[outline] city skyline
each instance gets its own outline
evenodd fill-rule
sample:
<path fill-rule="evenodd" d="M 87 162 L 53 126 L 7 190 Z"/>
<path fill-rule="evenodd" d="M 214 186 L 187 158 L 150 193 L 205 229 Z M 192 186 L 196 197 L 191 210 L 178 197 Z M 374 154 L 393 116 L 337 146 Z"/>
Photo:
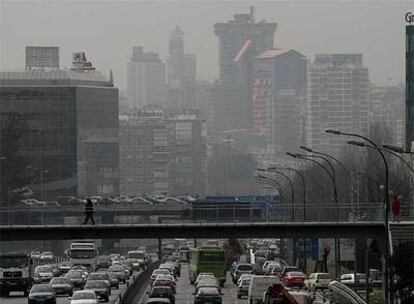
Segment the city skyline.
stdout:
<path fill-rule="evenodd" d="M 401 1 L 389 3 L 375 3 L 374 7 L 370 1 L 360 3 L 348 2 L 335 3 L 331 2 L 276 2 L 272 3 L 255 1 L 249 3 L 243 2 L 160 2 L 152 3 L 143 1 L 115 3 L 47 2 L 47 4 L 36 1 L 22 3 L 3 0 L 0 4 L 0 45 L 0 69 L 24 69 L 24 47 L 30 45 L 56 45 L 60 47 L 61 67 L 70 67 L 71 52 L 85 51 L 90 57 L 94 65 L 106 75 L 113 69 L 115 84 L 122 90 L 126 89 L 126 63 L 129 59 L 132 46 L 143 45 L 145 49 L 159 53 L 164 63 L 168 54 L 168 38 L 171 31 L 178 25 L 185 33 L 186 49 L 197 56 L 197 67 L 199 79 L 215 80 L 218 76 L 218 63 L 217 38 L 214 33 L 213 25 L 217 22 L 227 22 L 236 13 L 249 13 L 249 5 L 255 5 L 257 19 L 279 24 L 275 36 L 275 46 L 279 48 L 295 48 L 311 59 L 315 53 L 362 53 L 373 83 L 381 85 L 401 83 L 404 79 L 404 34 L 401 30 L 405 24 L 404 15 L 410 7 L 410 1 Z M 35 19 L 40 13 L 47 17 L 39 21 Z M 25 15 L 25 21 L 21 20 L 20 15 Z M 32 14 L 21 14 L 30 10 Z M 159 18 L 151 18 L 155 15 L 159 14 Z M 347 37 L 352 37 L 352 45 Z M 163 11 L 168 12 L 165 17 Z"/>

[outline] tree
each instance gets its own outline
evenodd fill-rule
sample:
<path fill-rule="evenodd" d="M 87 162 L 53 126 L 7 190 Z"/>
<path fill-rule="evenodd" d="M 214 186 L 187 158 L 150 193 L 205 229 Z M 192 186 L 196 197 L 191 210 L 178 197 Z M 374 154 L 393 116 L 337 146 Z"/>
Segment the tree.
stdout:
<path fill-rule="evenodd" d="M 238 194 L 251 193 L 255 191 L 254 172 L 255 174 L 256 164 L 252 156 L 230 148 L 228 145 L 215 145 L 213 148 L 213 154 L 209 161 L 208 168 L 208 179 L 210 188 L 209 192 L 214 193 Z"/>

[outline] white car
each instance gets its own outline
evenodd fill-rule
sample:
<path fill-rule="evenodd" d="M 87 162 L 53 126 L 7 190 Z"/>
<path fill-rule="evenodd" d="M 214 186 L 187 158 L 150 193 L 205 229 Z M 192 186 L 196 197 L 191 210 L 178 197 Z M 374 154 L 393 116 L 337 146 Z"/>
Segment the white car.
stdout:
<path fill-rule="evenodd" d="M 33 207 L 43 207 L 47 205 L 47 203 L 43 201 L 40 201 L 36 199 L 24 199 L 26 200 L 22 200 L 22 204 L 23 203 L 28 206 Z"/>
<path fill-rule="evenodd" d="M 308 278 L 304 281 L 305 288 L 309 290 L 314 291 L 318 289 L 327 289 L 329 284 L 331 281 L 329 273 L 311 273 Z"/>
<path fill-rule="evenodd" d="M 72 297 L 67 298 L 70 299 L 70 304 L 98 304 L 99 302 L 98 298 L 96 296 L 94 291 L 92 290 L 80 290 L 73 293 Z"/>
<path fill-rule="evenodd" d="M 351 285 L 355 284 L 355 278 L 354 273 L 347 273 L 349 274 L 344 274 L 340 276 L 340 282 L 346 285 Z M 362 273 L 357 273 L 357 284 L 366 284 L 366 280 L 367 278 L 366 274 Z"/>

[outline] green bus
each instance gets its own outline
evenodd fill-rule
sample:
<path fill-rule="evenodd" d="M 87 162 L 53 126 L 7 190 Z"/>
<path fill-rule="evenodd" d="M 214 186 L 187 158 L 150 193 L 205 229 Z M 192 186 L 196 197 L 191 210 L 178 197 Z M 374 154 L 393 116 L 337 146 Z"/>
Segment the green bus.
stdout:
<path fill-rule="evenodd" d="M 220 283 L 223 286 L 226 281 L 226 253 L 224 249 L 217 247 L 202 247 L 200 248 L 194 248 L 190 250 L 190 257 L 189 274 L 189 278 L 192 285 L 195 282 L 199 273 L 208 272 L 213 273 Z"/>

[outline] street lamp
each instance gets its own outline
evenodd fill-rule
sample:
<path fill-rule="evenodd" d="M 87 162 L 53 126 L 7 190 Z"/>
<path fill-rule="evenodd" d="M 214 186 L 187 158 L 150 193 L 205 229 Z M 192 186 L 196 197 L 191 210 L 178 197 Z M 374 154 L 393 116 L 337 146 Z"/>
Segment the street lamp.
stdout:
<path fill-rule="evenodd" d="M 292 181 L 289 176 L 282 172 L 274 170 L 273 170 L 270 172 L 278 174 L 284 177 L 288 182 L 291 188 L 291 199 L 292 203 L 291 206 L 292 210 L 291 215 L 293 223 L 295 220 L 295 214 L 294 207 L 295 209 L 294 194 L 294 185 Z M 260 169 L 259 171 L 261 171 Z"/>
<path fill-rule="evenodd" d="M 336 220 L 339 221 L 339 204 L 337 192 L 335 173 L 335 170 L 331 162 L 325 157 L 318 155 L 306 155 L 295 153 L 286 152 L 286 154 L 290 156 L 295 158 L 307 160 L 312 162 L 316 164 L 322 168 L 328 175 L 332 182 L 334 194 L 334 203 L 336 207 Z M 339 252 L 340 248 L 340 243 L 339 239 L 335 239 L 335 275 L 337 278 L 340 271 L 339 264 L 340 256 Z M 329 170 L 319 162 L 311 158 L 318 158 L 324 160 L 330 167 L 332 172 L 329 172 Z M 310 148 L 302 146 L 306 149 L 303 150 L 311 150 Z"/>
<path fill-rule="evenodd" d="M 366 144 L 366 143 L 359 141 L 351 141 L 353 140 L 346 142 L 349 144 L 361 147 L 366 147 L 372 149 L 389 153 L 396 157 L 404 163 L 413 174 L 414 174 L 414 168 L 400 155 L 397 153 L 402 153 L 400 152 L 394 152 L 396 151 L 389 149 L 387 146 L 389 145 L 383 145 L 382 147 L 376 146 L 371 146 Z M 405 152 L 401 152 L 403 153 L 405 153 Z"/>
<path fill-rule="evenodd" d="M 261 170 L 267 172 L 272 172 L 275 170 L 287 170 L 295 172 L 300 178 L 302 182 L 303 190 L 303 221 L 305 221 L 306 217 L 306 184 L 305 179 L 303 173 L 299 170 L 293 168 L 287 167 L 277 167 L 273 166 L 265 169 L 258 169 L 256 170 Z"/>
<path fill-rule="evenodd" d="M 273 166 L 265 169 L 260 169 L 264 171 L 271 172 L 278 170 L 286 170 L 294 172 L 299 176 L 302 182 L 303 190 L 303 221 L 307 220 L 306 219 L 306 184 L 305 180 L 304 175 L 301 171 L 293 168 L 287 167 L 277 167 Z M 303 266 L 306 274 L 307 264 L 307 260 L 306 241 L 306 237 L 304 240 L 304 262 Z"/>
<path fill-rule="evenodd" d="M 389 275 L 389 265 L 388 267 L 389 261 L 389 231 L 388 227 L 389 205 L 390 202 L 389 197 L 389 170 L 387 161 L 384 154 L 382 150 L 378 149 L 377 150 L 380 154 L 384 164 L 385 170 L 385 189 L 384 193 L 385 213 L 384 219 L 385 229 L 384 233 L 385 233 L 386 244 L 384 257 L 385 261 L 385 275 L 384 273 L 385 279 L 385 284 L 384 293 L 385 303 L 389 303 L 389 282 L 390 284 Z M 349 133 L 331 129 L 327 129 L 325 132 L 330 134 L 339 135 L 349 136 L 359 138 L 370 143 L 373 147 L 378 148 L 378 146 L 375 142 L 368 138 L 359 134 L 353 133 Z M 354 145 L 361 147 L 360 143 L 354 143 Z"/>

